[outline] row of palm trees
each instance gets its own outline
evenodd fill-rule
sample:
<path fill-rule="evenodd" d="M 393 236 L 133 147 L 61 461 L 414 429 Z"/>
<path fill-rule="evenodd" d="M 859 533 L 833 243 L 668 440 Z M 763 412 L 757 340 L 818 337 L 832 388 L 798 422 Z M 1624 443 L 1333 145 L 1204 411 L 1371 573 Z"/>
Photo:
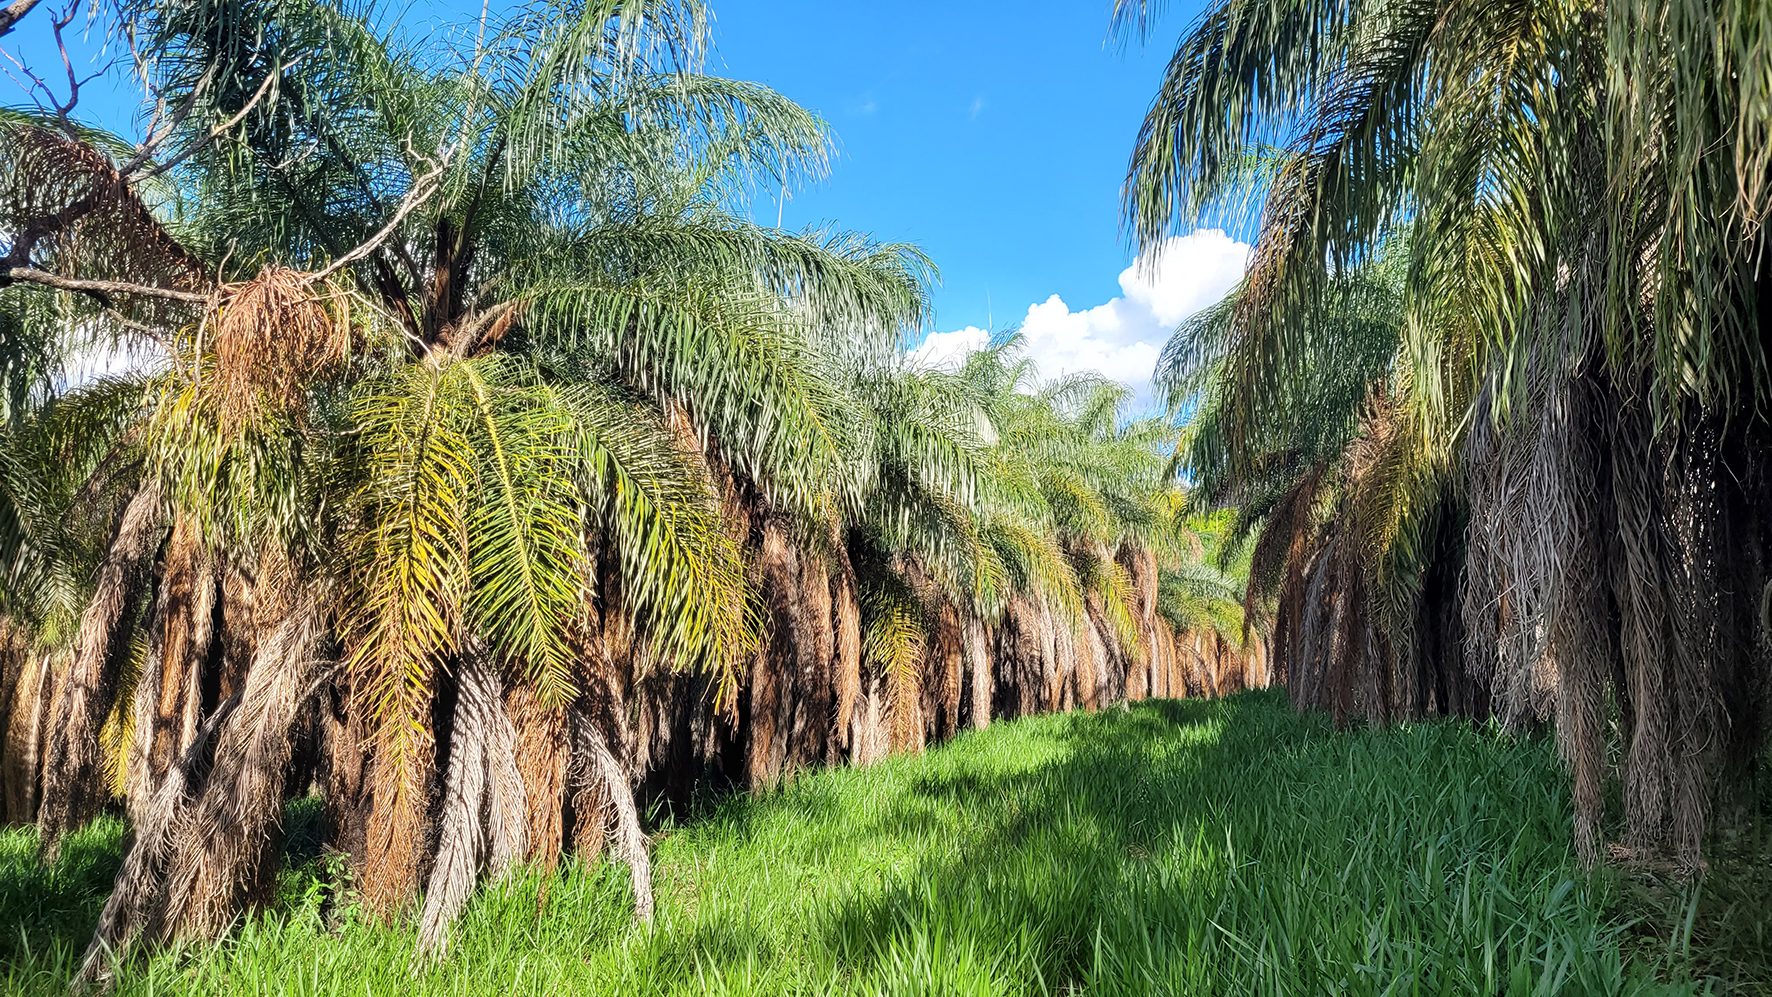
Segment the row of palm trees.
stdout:
<path fill-rule="evenodd" d="M 1297 702 L 1378 723 L 1436 713 L 1552 723 L 1573 776 L 1577 845 L 1591 862 L 1606 838 L 1604 801 L 1614 770 L 1622 786 L 1623 854 L 1668 853 L 1696 867 L 1715 804 L 1735 798 L 1764 752 L 1772 690 L 1772 488 L 1766 212 L 1771 205 L 1772 25 L 1763 6 L 1726 0 L 1214 0 L 1177 47 L 1140 137 L 1127 184 L 1127 211 L 1142 241 L 1155 242 L 1174 224 L 1225 215 L 1255 220 L 1260 232 L 1248 277 L 1228 301 L 1187 323 L 1170 342 L 1158 373 L 1177 405 L 1198 406 L 1184 458 L 1202 503 L 1236 507 L 1235 536 L 1253 535 L 1250 605 L 1272 600 L 1275 669 Z M 1127 29 L 1149 28 L 1152 10 L 1128 0 L 1118 10 Z"/>
<path fill-rule="evenodd" d="M 839 233 L 775 231 L 749 220 L 746 193 L 818 174 L 829 149 L 823 123 L 769 89 L 702 74 L 708 14 L 696 0 L 539 0 L 446 38 L 414 40 L 356 4 L 296 1 L 137 3 L 114 11 L 152 101 L 143 143 L 129 143 L 80 123 L 69 104 L 0 118 L 0 362 L 5 385 L 0 451 L 0 720 L 5 818 L 38 823 L 46 859 L 98 813 L 121 806 L 133 835 L 83 969 L 92 980 L 122 954 L 185 935 L 214 936 L 269 893 L 284 802 L 317 791 L 363 902 L 390 914 L 421 904 L 421 945 L 435 952 L 478 881 L 606 848 L 630 867 L 639 917 L 653 904 L 641 808 L 709 776 L 766 788 L 808 765 L 868 761 L 1007 716 L 1265 683 L 1261 644 L 1246 652 L 1240 585 L 1207 558 L 1225 523 L 1191 517 L 1173 472 L 1177 434 L 1167 420 L 1125 421 L 1125 389 L 1085 375 L 1041 383 L 1013 336 L 940 371 L 911 365 L 904 351 L 926 327 L 932 266 L 916 249 Z M 77 358 L 111 350 L 133 358 L 102 378 L 71 379 Z"/>

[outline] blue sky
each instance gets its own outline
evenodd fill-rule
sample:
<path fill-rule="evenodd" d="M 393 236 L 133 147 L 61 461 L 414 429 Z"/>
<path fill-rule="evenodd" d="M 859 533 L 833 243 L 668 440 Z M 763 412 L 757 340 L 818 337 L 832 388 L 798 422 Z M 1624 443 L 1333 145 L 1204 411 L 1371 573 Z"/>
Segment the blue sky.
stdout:
<path fill-rule="evenodd" d="M 1088 366 L 1133 383 L 1142 382 L 1168 329 L 1189 311 L 1215 300 L 1240 275 L 1246 246 L 1208 233 L 1176 243 L 1164 264 L 1149 272 L 1131 271 L 1132 250 L 1120 222 L 1120 184 L 1136 132 L 1174 42 L 1196 14 L 1200 0 L 1172 2 L 1148 45 L 1109 39 L 1110 0 L 899 0 L 893 4 L 833 0 L 711 0 L 716 20 L 713 71 L 765 83 L 823 115 L 837 133 L 838 153 L 829 178 L 795 192 L 785 204 L 758 202 L 756 219 L 796 227 L 828 224 L 922 245 L 943 271 L 930 355 L 953 352 L 981 341 L 988 327 L 1025 326 L 1043 371 L 1051 375 Z M 0 46 L 38 67 L 53 67 L 46 2 Z M 402 18 L 412 28 L 477 16 L 479 3 L 413 4 Z M 82 102 L 89 111 L 115 116 L 127 105 L 101 90 Z M 24 97 L 11 80 L 0 79 L 6 104 Z"/>
<path fill-rule="evenodd" d="M 791 225 L 829 221 L 926 246 L 946 277 L 937 301 L 942 328 L 1010 317 L 1027 304 L 1057 292 L 1069 300 L 1106 300 L 1130 254 L 1119 223 L 1119 187 L 1139 122 L 1157 85 L 1172 41 L 1192 11 L 1171 11 L 1172 30 L 1149 48 L 1108 41 L 1108 0 L 1053 0 L 1015 3 L 906 0 L 889 4 L 797 0 L 720 0 L 717 9 L 717 57 L 728 74 L 763 81 L 823 115 L 838 133 L 841 155 L 829 180 L 795 196 L 784 214 Z"/>

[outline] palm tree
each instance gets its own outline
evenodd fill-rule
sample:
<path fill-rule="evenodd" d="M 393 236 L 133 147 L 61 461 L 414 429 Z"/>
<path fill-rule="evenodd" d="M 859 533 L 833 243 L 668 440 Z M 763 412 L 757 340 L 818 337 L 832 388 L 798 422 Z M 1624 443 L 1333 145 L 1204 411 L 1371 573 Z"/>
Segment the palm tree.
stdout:
<path fill-rule="evenodd" d="M 1295 695 L 1382 717 L 1419 713 L 1429 704 L 1479 715 L 1493 707 L 1514 722 L 1552 715 L 1574 772 L 1578 844 L 1590 860 L 1597 854 L 1608 713 L 1620 720 L 1631 846 L 1667 848 L 1696 863 L 1718 776 L 1752 762 L 1764 730 L 1765 623 L 1754 602 L 1765 590 L 1764 349 L 1758 309 L 1762 152 L 1735 139 L 1765 127 L 1751 87 L 1767 56 L 1752 34 L 1756 15 L 1737 4 L 1365 2 L 1218 0 L 1180 43 L 1141 133 L 1125 188 L 1128 219 L 1146 244 L 1176 224 L 1260 205 L 1260 237 L 1249 276 L 1202 354 L 1179 335 L 1172 383 L 1211 384 L 1195 472 L 1268 499 L 1255 579 L 1285 570 L 1279 598 L 1299 629 L 1275 648 Z M 1343 332 L 1368 312 L 1349 295 L 1394 253 L 1397 303 L 1383 308 L 1396 348 Z M 1338 426 L 1314 462 L 1300 463 L 1281 429 Z M 1349 351 L 1364 357 L 1345 386 L 1308 375 L 1317 359 Z M 1117 12 L 1126 27 L 1149 27 L 1146 5 L 1127 2 Z M 1418 676 L 1441 674 L 1440 698 L 1422 696 Z"/>
<path fill-rule="evenodd" d="M 642 917 L 651 906 L 645 854 L 621 753 L 623 668 L 707 671 L 727 703 L 757 632 L 738 548 L 696 432 L 719 435 L 773 501 L 811 505 L 828 486 L 834 455 L 816 450 L 820 374 L 797 345 L 818 322 L 891 332 L 921 314 L 920 259 L 902 250 L 765 233 L 726 210 L 733 186 L 757 169 L 782 177 L 820 164 L 824 134 L 814 118 L 765 90 L 696 75 L 703 15 L 680 4 L 527 7 L 460 50 L 426 56 L 322 5 L 266 6 L 243 24 L 234 8 L 144 8 L 137 20 L 156 92 L 179 109 L 190 155 L 163 175 L 176 189 L 163 226 L 121 165 L 80 132 L 15 121 L 21 179 L 76 160 L 87 168 L 61 181 L 59 210 L 106 185 L 117 203 L 88 208 L 76 224 L 99 230 L 125 216 L 144 233 L 97 256 L 74 237 L 48 255 L 64 285 L 89 268 L 134 279 L 129 289 L 88 294 L 85 319 L 162 345 L 166 366 L 135 378 L 140 416 L 118 441 L 137 450 L 134 491 L 101 563 L 57 709 L 40 824 L 49 846 L 103 802 L 93 774 L 106 713 L 129 717 L 149 746 L 130 754 L 145 772 L 129 784 L 136 839 L 92 951 L 184 931 L 214 934 L 261 883 L 286 770 L 302 737 L 316 735 L 337 833 L 354 844 L 366 897 L 392 910 L 429 874 L 423 939 L 433 947 L 477 875 L 559 853 L 564 809 L 591 841 L 605 824 L 634 874 Z M 52 211 L 23 199 L 12 208 L 20 230 Z M 151 640 L 145 661 L 122 661 L 137 629 Z M 421 854 L 425 821 L 443 828 L 436 855 Z M 624 657 L 607 648 L 616 629 L 632 636 Z M 316 721 L 303 706 L 316 695 L 333 700 Z M 41 551 L 21 538 L 19 560 Z"/>
<path fill-rule="evenodd" d="M 68 112 L 9 115 L 0 284 L 10 407 L 0 446 L 0 526 L 8 691 L 30 752 L 6 748 L 6 786 L 30 786 L 47 857 L 67 833 L 119 798 L 135 833 L 83 970 L 102 977 L 112 957 L 180 935 L 214 936 L 267 894 L 287 795 L 317 790 L 364 901 L 391 916 L 422 896 L 420 946 L 434 953 L 479 879 L 608 847 L 631 868 L 638 916 L 650 913 L 650 874 L 639 806 L 714 767 L 753 788 L 776 784 L 801 767 L 909 750 L 997 716 L 1232 686 L 1261 678 L 1222 576 L 1204 569 L 1169 466 L 1175 435 L 1163 422 L 1121 423 L 1122 389 L 1081 378 L 1041 390 L 1007 342 L 948 372 L 913 369 L 903 352 L 925 325 L 931 265 L 917 250 L 842 234 L 769 231 L 745 219 L 744 192 L 820 170 L 827 140 L 817 119 L 768 90 L 700 74 L 706 13 L 694 2 L 535 4 L 433 46 L 375 29 L 374 13 L 293 0 L 266 5 L 145 4 L 128 11 L 158 114 L 140 147 L 78 125 Z M 77 353 L 115 347 L 149 356 L 111 379 L 79 384 L 68 373 Z"/>

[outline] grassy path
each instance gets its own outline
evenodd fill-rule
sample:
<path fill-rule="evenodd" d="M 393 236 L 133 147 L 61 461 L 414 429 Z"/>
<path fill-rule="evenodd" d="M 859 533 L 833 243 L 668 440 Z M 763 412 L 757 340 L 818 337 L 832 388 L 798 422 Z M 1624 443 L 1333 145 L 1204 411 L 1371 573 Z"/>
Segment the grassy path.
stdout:
<path fill-rule="evenodd" d="M 921 756 L 814 774 L 771 796 L 731 799 L 705 818 L 657 833 L 658 921 L 650 931 L 630 925 L 624 878 L 606 865 L 574 866 L 547 883 L 535 876 L 485 894 L 462 920 L 452 954 L 439 965 L 413 968 L 411 933 L 368 925 L 326 894 L 318 858 L 286 877 L 279 910 L 245 924 L 229 943 L 125 971 L 124 994 L 920 994 L 1599 994 L 1691 991 L 1648 979 L 1672 974 L 1658 952 L 1616 921 L 1613 879 L 1584 877 L 1570 853 L 1565 783 L 1550 747 L 1451 724 L 1337 734 L 1266 692 L 1222 702 L 1152 702 L 1092 715 L 1052 716 L 996 726 Z M 62 868 L 44 873 L 31 863 L 29 831 L 0 837 L 0 972 L 12 993 L 59 993 L 115 866 L 117 826 L 87 832 Z"/>

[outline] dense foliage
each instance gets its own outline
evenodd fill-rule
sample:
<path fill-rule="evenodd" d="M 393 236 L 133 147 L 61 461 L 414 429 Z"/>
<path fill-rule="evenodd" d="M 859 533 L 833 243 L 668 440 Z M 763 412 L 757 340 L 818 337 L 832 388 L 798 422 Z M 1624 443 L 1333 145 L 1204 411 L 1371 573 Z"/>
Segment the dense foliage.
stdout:
<path fill-rule="evenodd" d="M 76 104 L 0 115 L 0 350 L 6 417 L 0 436 L 0 578 L 6 819 L 37 822 L 45 860 L 107 809 L 126 815 L 131 840 L 80 973 L 92 980 L 139 947 L 219 934 L 276 890 L 282 804 L 312 790 L 365 909 L 384 917 L 421 904 L 420 946 L 437 953 L 478 881 L 608 847 L 628 866 L 639 918 L 655 908 L 641 808 L 715 781 L 769 787 L 814 764 L 869 761 L 1008 716 L 1266 682 L 1229 577 L 1204 562 L 1219 523 L 1190 519 L 1169 459 L 1178 439 L 1166 421 L 1123 420 L 1124 389 L 1086 377 L 1040 383 L 1010 336 L 948 371 L 914 367 L 904 351 L 924 331 L 931 266 L 917 250 L 842 233 L 773 231 L 749 220 L 745 194 L 819 172 L 828 150 L 823 123 L 771 90 L 702 73 L 708 15 L 695 0 L 539 0 L 457 34 L 417 42 L 354 2 L 142 3 L 112 11 L 152 99 L 143 142 L 131 143 L 79 121 Z M 101 380 L 73 378 L 81 358 L 109 351 L 134 358 Z"/>
<path fill-rule="evenodd" d="M 1204 503 L 1237 506 L 1240 530 L 1256 530 L 1249 604 L 1273 604 L 1275 668 L 1299 703 L 1378 722 L 1446 712 L 1525 725 L 1551 719 L 1573 774 L 1577 841 L 1589 862 L 1601 852 L 1606 788 L 1615 758 L 1628 830 L 1614 850 L 1627 859 L 1668 854 L 1695 870 L 1716 803 L 1735 800 L 1764 754 L 1772 681 L 1772 540 L 1765 216 L 1770 202 L 1772 22 L 1762 4 L 1644 0 L 1215 0 L 1178 45 L 1138 142 L 1127 186 L 1127 208 L 1141 241 L 1218 212 L 1260 219 L 1251 268 L 1236 295 L 1176 333 L 1159 372 L 1179 406 L 1198 405 L 1185 459 Z M 1150 4 L 1119 4 L 1126 25 L 1149 28 Z"/>

